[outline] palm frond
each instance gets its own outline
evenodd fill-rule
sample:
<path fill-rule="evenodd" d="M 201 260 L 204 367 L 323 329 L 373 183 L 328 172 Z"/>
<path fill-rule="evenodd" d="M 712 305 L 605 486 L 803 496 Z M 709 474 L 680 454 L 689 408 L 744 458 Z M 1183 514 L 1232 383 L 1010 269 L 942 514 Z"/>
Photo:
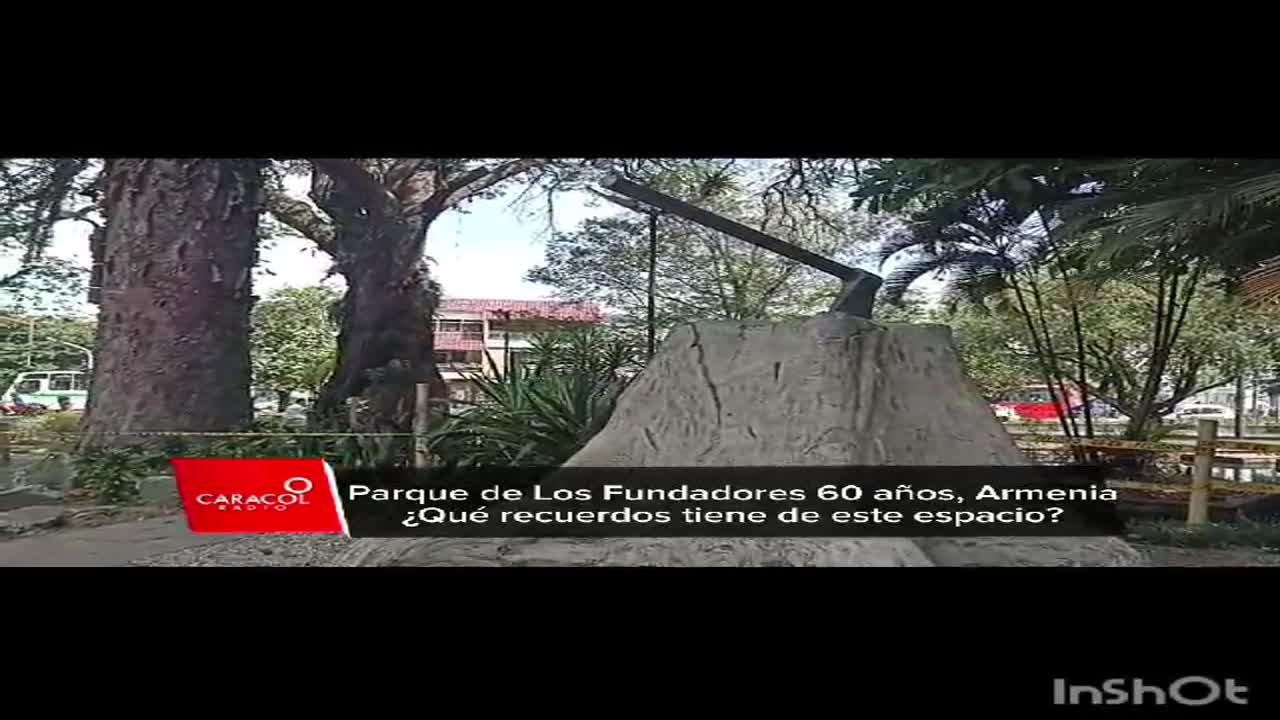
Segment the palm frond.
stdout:
<path fill-rule="evenodd" d="M 883 240 L 875 252 L 875 257 L 880 267 L 882 267 L 895 256 L 906 251 L 927 246 L 931 241 L 920 234 L 908 229 L 904 229 Z"/>
<path fill-rule="evenodd" d="M 1012 271 L 1012 265 L 1008 259 L 994 252 L 956 249 L 926 254 L 922 257 L 906 262 L 887 277 L 882 287 L 883 299 L 892 304 L 900 303 L 909 288 L 917 281 L 928 274 L 942 271 L 953 270 L 963 277 L 988 271 L 1002 273 Z"/>
<path fill-rule="evenodd" d="M 955 299 L 962 299 L 968 301 L 972 305 L 985 307 L 985 301 L 990 297 L 998 294 L 1010 288 L 1004 271 L 988 266 L 977 266 L 970 272 L 961 275 L 953 279 L 948 290 Z"/>
<path fill-rule="evenodd" d="M 1105 261 L 1130 248 L 1157 242 L 1188 242 L 1207 237 L 1215 239 L 1221 252 L 1234 252 L 1260 221 L 1270 225 L 1270 220 L 1259 217 L 1280 211 L 1280 172 L 1271 167 L 1249 168 L 1233 173 L 1227 168 L 1179 174 L 1190 161 L 1166 161 L 1175 171 L 1170 179 L 1160 178 L 1153 184 L 1136 183 L 1133 190 L 1120 189 L 1116 193 L 1076 207 L 1071 229 L 1077 231 L 1090 228 L 1103 230 L 1104 240 L 1095 253 L 1095 260 Z M 1139 162 L 1140 174 L 1153 166 L 1154 161 Z"/>

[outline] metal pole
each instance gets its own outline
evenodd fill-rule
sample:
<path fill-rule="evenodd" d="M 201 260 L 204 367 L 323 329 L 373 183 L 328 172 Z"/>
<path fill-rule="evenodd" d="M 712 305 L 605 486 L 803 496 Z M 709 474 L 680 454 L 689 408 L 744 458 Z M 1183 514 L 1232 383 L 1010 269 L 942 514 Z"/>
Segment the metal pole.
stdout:
<path fill-rule="evenodd" d="M 50 338 L 47 341 L 52 343 L 61 344 L 83 352 L 86 356 L 86 367 L 88 372 L 92 373 L 94 366 L 94 356 L 92 350 L 80 345 Z"/>
<path fill-rule="evenodd" d="M 1256 420 L 1259 414 L 1258 409 L 1258 394 L 1259 378 L 1256 370 L 1251 377 L 1251 389 L 1250 416 Z"/>
<path fill-rule="evenodd" d="M 33 352 L 35 328 L 35 319 L 33 315 L 29 320 L 28 329 L 28 350 L 26 367 L 31 368 L 33 364 Z"/>
<path fill-rule="evenodd" d="M 510 354 L 510 331 L 511 315 L 510 311 L 504 311 L 504 330 L 503 334 L 504 348 L 504 375 L 510 378 L 512 366 Z"/>
<path fill-rule="evenodd" d="M 647 315 L 648 349 L 647 358 L 652 358 L 656 351 L 656 269 L 657 247 L 657 213 L 649 213 L 648 299 Z"/>
<path fill-rule="evenodd" d="M 414 413 L 413 419 L 414 449 L 414 466 L 420 469 L 428 467 L 430 463 L 430 457 L 427 436 L 429 430 L 430 414 L 430 382 L 419 382 L 416 386 Z"/>
<path fill-rule="evenodd" d="M 1237 377 L 1235 386 L 1234 431 L 1235 438 L 1242 438 L 1244 434 L 1244 416 L 1245 398 L 1244 377 L 1243 374 Z"/>
<path fill-rule="evenodd" d="M 1196 452 L 1194 458 L 1192 483 L 1190 495 L 1187 522 L 1188 526 L 1201 525 L 1208 523 L 1208 511 L 1212 472 L 1218 427 L 1217 420 L 1198 420 Z"/>

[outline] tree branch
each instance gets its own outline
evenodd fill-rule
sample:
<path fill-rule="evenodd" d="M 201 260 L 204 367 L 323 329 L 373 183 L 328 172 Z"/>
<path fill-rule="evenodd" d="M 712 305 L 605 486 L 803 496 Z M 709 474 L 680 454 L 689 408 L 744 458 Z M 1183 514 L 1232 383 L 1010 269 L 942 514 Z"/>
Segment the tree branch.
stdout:
<path fill-rule="evenodd" d="M 70 220 L 86 222 L 101 230 L 104 226 L 86 215 L 99 209 L 93 205 L 89 205 L 74 211 L 61 210 L 56 220 Z"/>
<path fill-rule="evenodd" d="M 1226 385 L 1235 381 L 1235 378 L 1229 378 L 1227 379 L 1204 385 L 1196 388 L 1185 395 L 1183 399 L 1212 389 Z"/>
<path fill-rule="evenodd" d="M 386 217 L 392 215 L 389 211 L 395 205 L 395 197 L 386 187 L 351 159 L 310 158 L 314 166 L 328 176 L 341 183 L 362 198 L 367 210 L 371 213 Z"/>
<path fill-rule="evenodd" d="M 438 212 L 454 207 L 469 198 L 503 181 L 533 168 L 544 161 L 540 159 L 525 158 L 506 161 L 494 167 L 481 167 L 468 171 L 448 182 L 444 194 L 433 194 L 433 198 L 439 197 L 438 203 L 433 203 L 429 199 L 428 204 L 435 204 Z"/>
<path fill-rule="evenodd" d="M 320 250 L 332 254 L 334 249 L 335 230 L 333 224 L 321 217 L 305 202 L 289 197 L 282 188 L 268 187 L 265 193 L 267 209 L 274 218 L 314 242 Z"/>
<path fill-rule="evenodd" d="M 4 287 L 16 282 L 26 276 L 31 274 L 39 267 L 34 265 L 29 265 L 18 270 L 6 276 L 0 277 L 0 287 Z"/>

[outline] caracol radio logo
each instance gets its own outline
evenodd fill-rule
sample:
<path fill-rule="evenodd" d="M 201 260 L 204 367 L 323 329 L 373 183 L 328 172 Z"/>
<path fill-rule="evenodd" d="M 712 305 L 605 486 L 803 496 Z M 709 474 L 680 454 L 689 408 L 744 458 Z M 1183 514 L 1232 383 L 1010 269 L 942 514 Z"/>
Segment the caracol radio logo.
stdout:
<path fill-rule="evenodd" d="M 306 495 L 314 488 L 314 481 L 304 477 L 292 477 L 283 481 L 282 492 L 255 494 L 243 494 L 239 493 L 225 494 L 203 493 L 196 496 L 196 502 L 201 505 L 214 505 L 220 511 L 254 511 L 263 510 L 286 511 L 292 507 L 309 505 Z"/>
<path fill-rule="evenodd" d="M 199 533 L 348 533 L 339 500 L 333 470 L 321 459 L 192 459 L 178 458 L 171 461 L 175 469 L 179 491 L 191 531 Z"/>
<path fill-rule="evenodd" d="M 1053 681 L 1054 705 L 1084 706 L 1093 705 L 1154 705 L 1158 706 L 1173 705 L 1195 707 L 1249 704 L 1248 687 L 1235 679 L 1220 679 L 1201 676 L 1186 676 L 1165 684 L 1153 684 L 1138 678 L 1117 678 L 1107 679 L 1099 685 L 1070 684 L 1066 679 L 1058 678 Z"/>

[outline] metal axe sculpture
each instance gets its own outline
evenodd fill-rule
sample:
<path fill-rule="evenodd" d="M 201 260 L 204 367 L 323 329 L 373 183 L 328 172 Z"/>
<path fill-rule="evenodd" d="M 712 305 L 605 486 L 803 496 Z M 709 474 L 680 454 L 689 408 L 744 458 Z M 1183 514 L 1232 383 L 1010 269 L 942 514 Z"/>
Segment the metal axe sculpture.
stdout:
<path fill-rule="evenodd" d="M 611 191 L 648 205 L 660 211 L 675 215 L 789 258 L 838 278 L 844 282 L 843 289 L 829 310 L 867 319 L 871 319 L 875 296 L 882 282 L 881 278 L 871 273 L 847 266 L 756 230 L 652 189 L 617 176 L 610 176 L 602 181 L 601 185 Z"/>

